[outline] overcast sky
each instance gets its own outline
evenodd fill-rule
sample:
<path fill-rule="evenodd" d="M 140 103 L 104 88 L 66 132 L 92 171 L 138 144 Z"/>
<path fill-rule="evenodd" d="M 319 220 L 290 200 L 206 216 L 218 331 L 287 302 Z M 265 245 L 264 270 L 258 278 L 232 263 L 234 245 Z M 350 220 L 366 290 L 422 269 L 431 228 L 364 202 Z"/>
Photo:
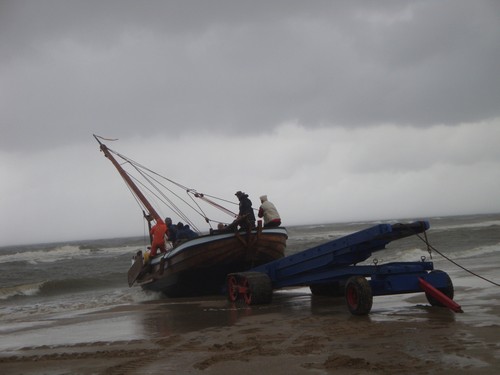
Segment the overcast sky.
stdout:
<path fill-rule="evenodd" d="M 195 189 L 236 201 L 235 190 L 245 190 L 257 207 L 259 195 L 266 194 L 277 206 L 286 225 L 400 218 L 424 218 L 447 215 L 500 212 L 500 1 L 231 1 L 94 1 L 0 0 L 0 245 L 141 235 L 144 230 L 140 211 L 111 164 L 101 154 L 92 133 L 120 140 L 109 146 Z"/>

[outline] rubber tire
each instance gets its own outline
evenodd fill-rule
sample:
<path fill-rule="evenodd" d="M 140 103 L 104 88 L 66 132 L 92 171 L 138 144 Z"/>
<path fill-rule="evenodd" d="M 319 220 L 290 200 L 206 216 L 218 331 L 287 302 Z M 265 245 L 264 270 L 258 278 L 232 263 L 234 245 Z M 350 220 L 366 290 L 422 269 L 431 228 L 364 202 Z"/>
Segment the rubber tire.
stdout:
<path fill-rule="evenodd" d="M 454 287 L 451 279 L 447 273 L 443 271 L 439 270 L 434 270 L 429 273 L 431 274 L 435 273 L 436 274 L 444 274 L 447 280 L 447 284 L 446 287 L 440 288 L 435 288 L 437 289 L 448 297 L 453 300 L 454 294 Z M 447 307 L 437 300 L 431 295 L 427 293 L 425 293 L 427 299 L 431 306 L 432 306 Z"/>
<path fill-rule="evenodd" d="M 240 278 L 240 284 L 247 288 L 248 292 L 243 295 L 246 305 L 252 305 L 267 304 L 271 303 L 273 293 L 272 284 L 271 280 L 267 274 L 256 272 L 245 272 L 237 274 Z"/>
<path fill-rule="evenodd" d="M 354 315 L 367 315 L 371 310 L 373 302 L 373 296 L 370 284 L 363 276 L 351 276 L 347 281 L 345 287 L 345 296 L 348 308 L 350 312 Z"/>

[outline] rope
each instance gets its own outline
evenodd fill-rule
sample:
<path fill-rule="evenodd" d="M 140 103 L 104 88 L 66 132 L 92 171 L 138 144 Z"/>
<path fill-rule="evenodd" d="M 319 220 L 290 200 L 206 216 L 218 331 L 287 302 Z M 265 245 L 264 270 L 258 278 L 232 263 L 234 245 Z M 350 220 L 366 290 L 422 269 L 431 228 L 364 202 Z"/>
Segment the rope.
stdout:
<path fill-rule="evenodd" d="M 142 177 L 146 181 L 155 189 L 157 193 L 153 191 L 147 186 L 140 181 L 135 178 L 136 177 L 131 176 L 134 180 L 148 191 L 155 197 L 161 201 L 165 205 L 179 216 L 195 230 L 200 232 L 193 223 L 166 194 L 157 187 L 151 180 L 155 181 L 159 185 L 160 185 L 171 193 L 176 196 L 190 207 L 196 212 L 196 210 L 180 197 L 159 181 L 153 177 L 148 175 L 133 165 L 136 170 Z"/>
<path fill-rule="evenodd" d="M 195 231 L 200 232 L 194 223 L 182 211 L 164 192 L 167 191 L 174 196 L 199 215 L 211 226 L 209 222 L 221 222 L 218 220 L 213 220 L 208 217 L 200 206 L 192 197 L 200 198 L 220 210 L 232 216 L 237 215 L 205 197 L 209 197 L 223 201 L 223 199 L 208 195 L 199 193 L 195 190 L 187 187 L 159 174 L 156 172 L 113 150 L 108 148 L 108 151 L 125 161 L 121 164 L 129 164 L 152 188 L 147 186 L 132 175 L 126 172 L 135 182 L 152 195 L 176 214 L 185 222 L 191 226 Z M 189 196 L 191 203 L 182 197 L 170 188 L 161 182 L 158 177 L 185 191 Z M 134 194 L 132 194 L 141 208 L 143 207 Z M 234 202 L 226 201 L 227 203 L 235 204 Z M 166 191 L 163 191 L 158 187 L 160 186 Z"/>
<path fill-rule="evenodd" d="M 208 197 L 214 199 L 233 205 L 238 205 L 238 204 L 228 200 L 211 195 L 203 193 L 198 193 L 195 189 L 189 188 L 158 173 L 123 155 L 118 153 L 115 151 L 108 148 L 108 150 L 126 161 L 132 165 L 136 170 L 140 169 L 148 172 L 159 177 L 180 188 L 188 193 L 190 193 L 196 197 Z M 153 180 L 159 184 L 186 204 L 189 205 L 189 203 L 184 200 L 177 194 L 157 180 L 151 176 L 150 176 Z M 232 212 L 226 209 L 219 205 L 213 203 L 211 204 L 217 207 L 222 207 L 221 210 L 231 215 L 237 215 Z M 195 209 L 191 206 L 190 206 L 193 210 Z M 203 215 L 200 216 L 204 217 Z"/>
<path fill-rule="evenodd" d="M 195 195 L 194 196 L 204 201 L 222 211 L 227 213 L 227 214 L 231 216 L 236 217 L 237 215 L 236 213 L 229 210 L 215 202 L 207 198 L 205 194 L 200 193 L 193 191 L 191 192 Z"/>
<path fill-rule="evenodd" d="M 493 285 L 500 287 L 500 284 L 499 284 L 480 275 L 468 269 L 454 261 L 431 245 L 429 243 L 426 234 L 424 239 L 419 235 L 417 233 L 417 237 L 424 242 L 425 242 L 430 254 L 430 250 L 434 251 L 453 264 L 458 267 L 472 275 L 477 277 Z M 425 231 L 424 234 L 426 233 Z"/>
<path fill-rule="evenodd" d="M 151 177 L 145 174 L 144 171 L 140 170 L 138 166 L 133 164 L 130 160 L 112 150 L 107 149 L 115 154 L 118 158 L 119 157 L 125 161 L 121 165 L 129 164 L 133 168 L 141 175 L 143 179 L 149 183 L 158 193 L 156 193 L 149 187 L 128 172 L 124 170 L 131 179 L 135 181 L 135 183 L 143 188 L 143 193 L 150 193 L 152 197 L 156 198 L 170 209 L 175 212 L 186 222 L 191 225 L 191 227 L 199 232 L 199 231 L 181 211 L 178 207 L 174 208 L 175 204 L 153 183 L 151 181 Z M 126 185 L 134 198 L 141 209 L 145 209 L 144 205 L 140 201 L 135 194 L 131 188 L 126 183 Z M 156 182 L 175 195 L 176 194 L 169 189 L 160 182 L 153 178 L 152 179 Z M 158 194 L 159 194 L 165 199 L 164 201 Z M 172 205 L 170 205 L 165 201 L 166 200 Z"/>

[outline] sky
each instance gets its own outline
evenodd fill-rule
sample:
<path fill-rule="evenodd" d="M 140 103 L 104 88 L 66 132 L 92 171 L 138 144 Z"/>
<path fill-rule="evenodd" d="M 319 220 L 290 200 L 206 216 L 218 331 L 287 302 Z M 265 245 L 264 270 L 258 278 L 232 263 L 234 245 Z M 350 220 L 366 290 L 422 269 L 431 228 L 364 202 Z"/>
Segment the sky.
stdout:
<path fill-rule="evenodd" d="M 246 191 L 256 207 L 263 193 L 278 207 L 284 225 L 409 218 L 500 212 L 500 2 L 459 0 L 371 1 L 241 1 L 17 0 L 0 0 L 0 246 L 6 245 L 143 235 L 143 215 L 111 164 L 103 156 L 92 134 L 119 139 L 108 146 L 198 191 L 236 201 L 234 191 Z"/>

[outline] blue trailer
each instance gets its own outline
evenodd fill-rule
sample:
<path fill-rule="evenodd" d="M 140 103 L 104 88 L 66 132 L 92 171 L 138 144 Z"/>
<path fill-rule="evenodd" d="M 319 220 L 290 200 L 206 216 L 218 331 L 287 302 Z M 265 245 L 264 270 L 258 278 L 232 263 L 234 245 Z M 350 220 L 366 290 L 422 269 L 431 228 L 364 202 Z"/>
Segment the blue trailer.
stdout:
<path fill-rule="evenodd" d="M 434 270 L 432 262 L 422 260 L 418 262 L 397 262 L 384 264 L 356 265 L 368 259 L 374 252 L 384 249 L 387 244 L 395 240 L 425 232 L 430 226 L 427 221 L 417 221 L 412 223 L 380 224 L 328 242 L 252 269 L 247 272 L 235 273 L 227 275 L 227 291 L 228 299 L 234 302 L 241 299 L 249 305 L 271 303 L 273 289 L 297 286 L 309 286 L 313 295 L 345 296 L 347 306 L 353 315 L 364 315 L 370 312 L 374 296 L 408 293 L 424 292 L 431 305 L 446 306 L 458 312 L 462 312 L 460 306 L 453 302 L 454 289 L 450 277 L 444 271 Z"/>

